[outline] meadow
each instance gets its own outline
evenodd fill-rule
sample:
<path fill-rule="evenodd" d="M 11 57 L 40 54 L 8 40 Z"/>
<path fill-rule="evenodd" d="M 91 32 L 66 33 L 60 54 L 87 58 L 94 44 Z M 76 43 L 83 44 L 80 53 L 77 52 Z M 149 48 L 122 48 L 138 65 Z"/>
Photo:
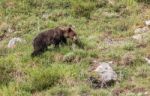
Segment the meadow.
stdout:
<path fill-rule="evenodd" d="M 7 35 L 0 42 L 0 96 L 115 96 L 114 93 L 118 90 L 124 90 L 117 96 L 150 96 L 150 76 L 150 65 L 142 58 L 150 56 L 150 37 L 148 32 L 147 38 L 139 42 L 131 38 L 135 34 L 134 31 L 137 28 L 145 26 L 143 22 L 150 19 L 150 0 L 41 0 L 0 0 L 0 36 L 5 33 Z M 33 50 L 32 42 L 35 36 L 41 32 L 59 26 L 66 26 L 71 25 L 75 26 L 75 31 L 77 32 L 78 36 L 84 45 L 84 49 L 78 47 L 73 45 L 70 40 L 69 45 L 60 46 L 60 48 L 54 48 L 50 45 L 48 50 L 39 56 L 32 58 L 30 56 Z M 90 74 L 88 70 L 92 65 L 92 60 L 98 60 L 104 62 L 109 61 L 113 61 L 113 68 L 118 75 L 119 82 L 113 86 L 106 88 L 92 88 L 87 80 Z M 19 37 L 27 41 L 23 43 L 17 43 L 15 48 L 7 48 L 8 41 L 14 37 Z M 123 58 L 127 56 L 128 60 Z"/>

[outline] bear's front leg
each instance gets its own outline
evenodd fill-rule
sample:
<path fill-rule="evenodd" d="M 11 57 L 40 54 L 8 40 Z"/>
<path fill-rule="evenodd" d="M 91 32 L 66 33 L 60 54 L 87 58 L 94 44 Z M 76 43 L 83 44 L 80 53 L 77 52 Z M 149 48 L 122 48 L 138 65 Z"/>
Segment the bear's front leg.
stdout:
<path fill-rule="evenodd" d="M 62 44 L 67 44 L 67 39 L 66 38 L 62 38 L 61 43 Z"/>
<path fill-rule="evenodd" d="M 60 41 L 55 41 L 54 46 L 55 48 L 59 48 Z"/>

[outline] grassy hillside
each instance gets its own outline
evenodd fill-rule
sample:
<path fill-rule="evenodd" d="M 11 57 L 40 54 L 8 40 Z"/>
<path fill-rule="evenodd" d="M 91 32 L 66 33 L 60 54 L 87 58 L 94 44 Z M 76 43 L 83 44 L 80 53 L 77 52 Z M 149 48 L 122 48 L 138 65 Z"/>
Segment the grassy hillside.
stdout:
<path fill-rule="evenodd" d="M 123 90 L 120 96 L 150 96 L 150 76 L 150 67 L 147 63 L 143 58 L 144 57 L 149 56 L 150 50 L 150 36 L 147 34 L 147 39 L 140 42 L 133 40 L 132 37 L 136 28 L 144 26 L 144 21 L 150 19 L 150 13 L 149 0 L 0 0 L 0 36 L 6 34 L 0 42 L 0 96 L 112 96 L 116 90 Z M 59 26 L 66 25 L 71 25 L 69 24 L 76 26 L 76 31 L 79 37 L 84 44 L 85 50 L 77 47 L 74 48 L 71 44 L 55 49 L 53 47 L 49 47 L 49 50 L 40 56 L 32 59 L 30 55 L 33 52 L 32 41 L 35 36 L 42 31 Z M 111 87 L 105 88 L 93 89 L 87 81 L 89 74 L 88 70 L 91 66 L 92 60 L 107 61 L 113 61 L 113 69 L 117 72 L 120 82 Z M 27 41 L 24 43 L 17 43 L 16 47 L 12 49 L 7 47 L 8 41 L 14 37 L 20 37 Z M 127 56 L 128 59 L 123 59 Z M 108 41 L 111 40 L 111 43 Z"/>

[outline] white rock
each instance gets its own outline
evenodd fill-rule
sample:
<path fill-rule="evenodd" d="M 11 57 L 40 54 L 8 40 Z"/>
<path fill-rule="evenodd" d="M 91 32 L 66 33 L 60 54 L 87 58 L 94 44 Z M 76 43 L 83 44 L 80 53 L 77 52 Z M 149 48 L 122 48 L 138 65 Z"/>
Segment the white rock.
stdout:
<path fill-rule="evenodd" d="M 150 29 L 148 27 L 144 27 L 142 28 L 137 28 L 134 32 L 135 34 L 140 33 L 144 33 L 145 31 L 145 33 L 150 31 Z"/>
<path fill-rule="evenodd" d="M 145 62 L 146 60 L 149 65 L 150 65 L 150 59 L 149 59 L 145 57 L 144 56 Z"/>
<path fill-rule="evenodd" d="M 17 42 L 23 42 L 23 40 L 21 38 L 17 37 L 13 38 L 12 38 L 9 42 L 7 46 L 9 48 L 14 48 Z"/>
<path fill-rule="evenodd" d="M 150 26 L 150 20 L 146 20 L 148 21 L 145 21 L 145 24 L 148 26 Z"/>
<path fill-rule="evenodd" d="M 132 38 L 139 41 L 142 41 L 143 37 L 141 34 L 135 34 L 137 35 L 133 35 Z"/>
<path fill-rule="evenodd" d="M 112 80 L 116 81 L 117 79 L 117 75 L 115 71 L 113 71 L 112 67 L 109 65 L 113 62 L 105 63 L 107 62 L 103 62 L 99 63 L 99 67 L 98 65 L 97 67 L 94 71 L 101 77 L 102 81 L 107 82 Z"/>

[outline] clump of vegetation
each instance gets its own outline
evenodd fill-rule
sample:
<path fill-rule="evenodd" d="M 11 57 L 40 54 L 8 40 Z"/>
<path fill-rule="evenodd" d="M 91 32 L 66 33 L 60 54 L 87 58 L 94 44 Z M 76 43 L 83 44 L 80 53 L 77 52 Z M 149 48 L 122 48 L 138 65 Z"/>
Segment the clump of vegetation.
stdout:
<path fill-rule="evenodd" d="M 92 12 L 95 6 L 92 2 L 86 2 L 88 3 L 82 2 L 79 1 L 78 4 L 76 2 L 75 5 L 73 7 L 73 11 L 75 14 L 75 16 L 79 17 L 83 16 L 84 17 L 90 18 L 90 16 L 91 10 Z"/>
<path fill-rule="evenodd" d="M 1 61 L 0 64 L 0 85 L 7 85 L 12 79 L 13 81 L 12 73 L 14 70 L 13 64 L 10 58 L 10 61 L 8 58 L 7 60 L 3 58 L 1 58 L 0 61 Z"/>
<path fill-rule="evenodd" d="M 136 58 L 133 53 L 127 53 L 122 56 L 121 63 L 126 66 L 127 65 L 131 65 L 135 62 Z"/>
<path fill-rule="evenodd" d="M 150 4 L 150 1 L 148 0 L 137 0 L 135 1 L 142 2 L 143 2 L 147 4 L 147 3 Z"/>
<path fill-rule="evenodd" d="M 33 91 L 47 89 L 45 88 L 51 87 L 58 83 L 60 78 L 64 77 L 63 76 L 63 72 L 61 75 L 60 71 L 61 70 L 59 70 L 55 68 L 55 69 L 50 68 L 48 69 L 39 69 L 42 71 L 36 70 L 31 73 L 31 78 L 32 78 L 30 82 L 31 82 L 31 90 Z"/>

